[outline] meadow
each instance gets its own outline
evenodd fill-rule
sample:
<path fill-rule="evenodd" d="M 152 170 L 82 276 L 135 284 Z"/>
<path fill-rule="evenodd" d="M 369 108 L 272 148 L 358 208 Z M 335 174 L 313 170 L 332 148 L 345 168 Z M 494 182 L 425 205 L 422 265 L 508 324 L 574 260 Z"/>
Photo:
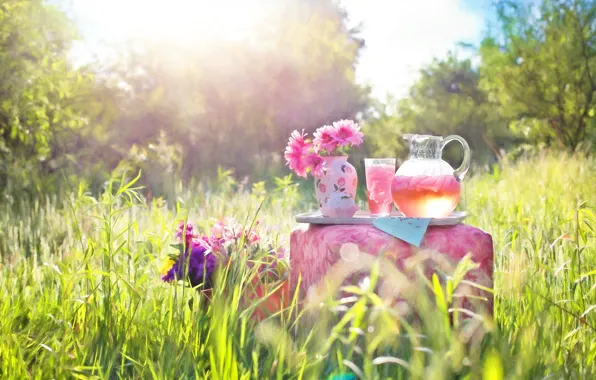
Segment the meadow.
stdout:
<path fill-rule="evenodd" d="M 175 204 L 168 205 L 159 197 L 148 202 L 129 180 L 114 179 L 100 198 L 89 196 L 84 185 L 63 189 L 62 196 L 40 196 L 28 201 L 16 194 L 3 194 L 0 214 L 0 377 L 9 379 L 114 378 L 163 379 L 186 378 L 232 379 L 264 378 L 347 379 L 349 374 L 366 379 L 408 378 L 449 379 L 594 378 L 596 368 L 596 160 L 585 156 L 543 152 L 514 162 L 502 161 L 490 170 L 479 170 L 466 181 L 461 207 L 471 212 L 466 222 L 492 233 L 495 249 L 495 318 L 476 314 L 465 323 L 444 323 L 452 292 L 442 284 L 429 295 L 427 280 L 415 281 L 420 293 L 410 294 L 418 319 L 397 312 L 371 292 L 372 286 L 344 288 L 352 297 L 326 296 L 321 304 L 305 308 L 294 298 L 289 308 L 259 323 L 250 318 L 251 310 L 238 301 L 244 289 L 251 286 L 247 279 L 248 266 L 239 265 L 218 275 L 218 285 L 209 303 L 201 292 L 162 283 L 158 269 L 171 248 L 178 220 L 188 218 L 204 230 L 219 219 L 231 217 L 248 226 L 258 218 L 263 240 L 288 245 L 289 234 L 294 225 L 293 214 L 315 207 L 311 182 L 293 183 L 287 178 L 245 187 L 235 182 L 229 174 L 221 171 L 217 180 L 177 188 Z M 373 268 L 370 279 L 373 285 L 379 273 Z"/>

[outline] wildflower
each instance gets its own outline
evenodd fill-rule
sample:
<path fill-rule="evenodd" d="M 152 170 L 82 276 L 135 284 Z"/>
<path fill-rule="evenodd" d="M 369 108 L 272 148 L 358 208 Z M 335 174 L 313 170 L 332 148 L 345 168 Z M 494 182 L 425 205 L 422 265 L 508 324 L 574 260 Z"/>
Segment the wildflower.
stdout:
<path fill-rule="evenodd" d="M 237 239 L 237 238 L 241 237 L 242 233 L 241 229 L 238 230 L 228 226 L 226 226 L 223 231 L 223 240 L 226 242 L 232 241 Z"/>
<path fill-rule="evenodd" d="M 210 282 L 210 276 L 215 270 L 217 263 L 215 256 L 202 245 L 199 245 L 192 248 L 189 258 L 188 265 L 188 279 L 193 287 L 203 284 L 204 281 Z"/>
<path fill-rule="evenodd" d="M 246 236 L 248 244 L 251 245 L 258 243 L 260 241 L 260 237 L 259 234 L 254 231 L 250 230 Z"/>
<path fill-rule="evenodd" d="M 363 141 L 364 134 L 360 132 L 360 128 L 357 124 L 350 120 L 341 120 L 332 124 L 335 129 L 334 139 L 338 146 L 343 147 L 350 145 L 351 146 L 356 146 L 360 145 Z"/>
<path fill-rule="evenodd" d="M 197 244 L 189 248 L 190 253 L 181 255 L 179 259 L 162 278 L 163 281 L 170 282 L 177 280 L 187 279 L 193 287 L 203 284 L 207 287 L 210 286 L 210 278 L 217 266 L 217 260 L 210 250 L 205 247 L 201 244 Z"/>
<path fill-rule="evenodd" d="M 223 221 L 217 221 L 212 228 L 211 233 L 213 237 L 218 238 L 222 238 L 224 229 L 226 227 Z"/>
<path fill-rule="evenodd" d="M 169 258 L 163 262 L 161 267 L 160 269 L 160 273 L 162 276 L 166 276 L 167 274 L 176 262 L 170 258 Z"/>
<path fill-rule="evenodd" d="M 211 238 L 209 238 L 209 244 L 212 252 L 218 253 L 221 254 L 227 254 L 226 250 L 224 246 L 225 241 L 223 238 L 219 238 L 215 236 L 211 236 Z"/>
<path fill-rule="evenodd" d="M 179 240 L 179 241 L 187 246 L 190 244 L 193 239 L 197 237 L 197 233 L 194 225 L 185 221 L 180 221 L 178 225 L 178 230 L 177 228 L 176 236 Z M 184 240 L 183 240 L 182 236 L 185 236 Z"/>
<path fill-rule="evenodd" d="M 276 252 L 276 249 L 271 249 L 266 257 L 263 258 L 262 263 L 259 268 L 259 272 L 261 273 L 269 271 L 276 269 L 279 261 L 284 260 L 286 255 L 284 247 L 279 247 Z"/>
<path fill-rule="evenodd" d="M 176 273 L 178 273 L 178 264 L 179 263 L 175 262 L 174 263 L 170 268 L 165 274 L 162 274 L 162 281 L 167 282 L 171 282 L 175 280 L 176 278 Z"/>
<path fill-rule="evenodd" d="M 200 245 L 207 249 L 207 250 L 211 250 L 212 248 L 212 239 L 211 239 L 206 236 L 202 236 L 198 238 L 195 238 L 191 241 L 190 246 L 193 247 L 199 245 Z"/>

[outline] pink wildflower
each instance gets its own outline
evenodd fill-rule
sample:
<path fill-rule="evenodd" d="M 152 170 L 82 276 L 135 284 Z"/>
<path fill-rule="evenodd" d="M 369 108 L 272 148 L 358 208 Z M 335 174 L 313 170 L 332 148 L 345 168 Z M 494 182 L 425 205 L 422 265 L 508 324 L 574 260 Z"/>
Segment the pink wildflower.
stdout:
<path fill-rule="evenodd" d="M 257 232 L 250 230 L 246 236 L 249 246 L 257 243 L 260 241 L 260 237 Z"/>
<path fill-rule="evenodd" d="M 242 227 L 238 224 L 233 222 L 231 222 L 223 228 L 222 237 L 224 240 L 226 242 L 238 239 L 242 237 L 243 233 Z"/>
<path fill-rule="evenodd" d="M 223 236 L 223 232 L 226 226 L 225 225 L 222 221 L 217 221 L 213 226 L 211 232 L 212 236 L 216 237 L 217 238 L 222 238 Z"/>
<path fill-rule="evenodd" d="M 317 129 L 317 130 L 314 134 L 314 138 L 313 142 L 316 151 L 325 151 L 328 153 L 330 153 L 336 149 L 338 145 L 337 141 L 335 139 L 336 132 L 336 128 L 330 125 L 326 125 Z"/>
<path fill-rule="evenodd" d="M 211 248 L 212 251 L 221 254 L 226 255 L 227 253 L 225 249 L 224 244 L 225 243 L 224 239 L 220 237 L 220 238 L 213 236 L 209 239 L 209 244 Z"/>
<path fill-rule="evenodd" d="M 206 236 L 200 236 L 202 237 L 195 238 L 191 240 L 190 247 L 193 248 L 199 246 L 201 246 L 208 250 L 211 250 L 212 248 L 210 239 Z"/>
<path fill-rule="evenodd" d="M 176 234 L 176 236 L 179 240 L 179 241 L 187 246 L 190 244 L 193 239 L 197 237 L 197 232 L 192 223 L 188 223 L 183 220 L 179 222 Z"/>
<path fill-rule="evenodd" d="M 227 227 L 225 227 L 222 234 L 222 237 L 225 242 L 231 241 L 235 239 L 236 237 L 236 233 L 231 228 Z"/>
<path fill-rule="evenodd" d="M 360 132 L 360 128 L 357 124 L 350 120 L 342 120 L 333 123 L 333 127 L 336 129 L 334 139 L 338 146 L 342 147 L 350 145 L 353 146 L 358 146 L 363 142 L 363 138 L 364 134 Z"/>

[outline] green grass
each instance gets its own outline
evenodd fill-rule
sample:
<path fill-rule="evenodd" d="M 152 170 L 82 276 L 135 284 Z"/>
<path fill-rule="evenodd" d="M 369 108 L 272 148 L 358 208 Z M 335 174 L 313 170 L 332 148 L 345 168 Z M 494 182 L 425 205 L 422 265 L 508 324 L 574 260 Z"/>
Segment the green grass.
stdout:
<path fill-rule="evenodd" d="M 18 196 L 5 196 L 0 209 L 0 378 L 210 378 L 214 379 L 279 378 L 323 379 L 341 373 L 354 373 L 363 378 L 487 378 L 589 378 L 595 376 L 596 336 L 596 160 L 584 157 L 546 154 L 513 164 L 504 162 L 491 174 L 478 174 L 466 182 L 463 205 L 472 213 L 467 222 L 492 233 L 495 246 L 495 319 L 480 315 L 451 327 L 447 320 L 453 293 L 443 280 L 431 282 L 420 276 L 405 285 L 391 267 L 371 262 L 371 286 L 342 288 L 353 297 L 322 295 L 323 302 L 298 308 L 295 300 L 291 307 L 259 324 L 249 318 L 250 312 L 241 306 L 240 297 L 250 286 L 246 280 L 249 270 L 240 251 L 234 253 L 237 264 L 218 275 L 220 283 L 209 305 L 199 292 L 161 283 L 158 266 L 170 249 L 177 220 L 187 217 L 205 229 L 217 219 L 232 216 L 249 226 L 263 201 L 258 217 L 266 240 L 287 244 L 295 213 L 313 207 L 310 182 L 298 188 L 280 179 L 270 188 L 258 183 L 250 191 L 241 189 L 223 172 L 216 183 L 179 188 L 174 212 L 154 200 L 148 208 L 142 205 L 133 188 L 124 189 L 118 181 L 99 200 L 87 196 L 82 188 L 65 191 L 70 196 L 59 201 L 50 197 L 32 202 L 18 200 Z M 416 291 L 403 292 L 413 313 L 406 314 L 371 292 L 379 276 Z M 462 262 L 449 277 L 455 289 L 470 263 Z"/>

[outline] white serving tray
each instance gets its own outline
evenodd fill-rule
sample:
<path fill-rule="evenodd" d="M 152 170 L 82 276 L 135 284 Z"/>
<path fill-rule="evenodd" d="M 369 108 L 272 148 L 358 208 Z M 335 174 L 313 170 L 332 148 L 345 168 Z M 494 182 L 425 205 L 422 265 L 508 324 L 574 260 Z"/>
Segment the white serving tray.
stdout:
<path fill-rule="evenodd" d="M 365 211 L 359 210 L 352 218 L 336 218 L 326 217 L 322 215 L 321 211 L 306 213 L 297 215 L 295 218 L 298 223 L 320 224 L 327 225 L 367 225 L 372 224 L 377 217 L 370 214 L 369 211 Z M 469 214 L 465 211 L 456 211 L 446 217 L 442 218 L 432 218 L 429 224 L 431 226 L 444 226 L 460 224 Z M 391 217 L 404 217 L 404 215 L 398 211 L 394 211 L 391 215 Z"/>

